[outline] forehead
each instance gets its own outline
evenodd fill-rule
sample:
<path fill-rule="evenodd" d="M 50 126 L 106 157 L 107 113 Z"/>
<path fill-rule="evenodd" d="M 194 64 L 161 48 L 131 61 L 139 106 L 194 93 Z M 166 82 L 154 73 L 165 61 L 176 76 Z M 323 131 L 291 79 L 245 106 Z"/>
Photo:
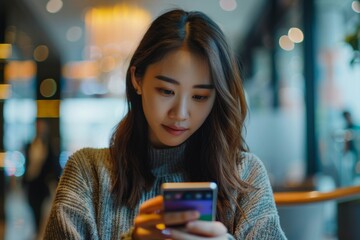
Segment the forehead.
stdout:
<path fill-rule="evenodd" d="M 150 74 L 163 75 L 177 79 L 175 80 L 189 79 L 200 82 L 205 83 L 211 83 L 210 71 L 208 61 L 205 57 L 194 53 L 185 48 L 181 48 L 171 52 L 167 54 L 159 61 L 148 66 L 147 72 Z"/>

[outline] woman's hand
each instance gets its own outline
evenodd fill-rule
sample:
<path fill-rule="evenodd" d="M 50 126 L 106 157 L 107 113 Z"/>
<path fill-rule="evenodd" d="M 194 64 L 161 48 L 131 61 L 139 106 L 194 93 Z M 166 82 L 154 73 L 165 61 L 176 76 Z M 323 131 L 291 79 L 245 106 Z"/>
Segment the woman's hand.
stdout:
<path fill-rule="evenodd" d="M 220 222 L 215 221 L 211 222 L 205 221 L 192 221 L 187 223 L 184 229 L 180 231 L 176 229 L 168 229 L 170 238 L 174 240 L 191 240 L 201 240 L 205 239 L 220 240 L 226 240 L 228 239 L 227 232 L 227 228 Z"/>
<path fill-rule="evenodd" d="M 199 214 L 197 211 L 188 211 L 165 213 L 163 211 L 163 200 L 162 196 L 158 196 L 143 203 L 140 207 L 139 213 L 134 222 L 133 239 L 173 239 L 175 240 L 180 239 L 184 240 L 189 239 L 195 240 L 206 239 L 212 239 L 216 240 L 227 239 L 227 228 L 220 222 L 197 221 Z M 183 225 L 186 227 L 178 228 L 165 228 L 165 226 L 171 226 L 174 225 Z"/>
<path fill-rule="evenodd" d="M 198 219 L 199 213 L 195 211 L 187 211 L 172 213 L 163 214 L 163 200 L 162 196 L 158 196 L 143 203 L 140 207 L 139 214 L 135 219 L 133 235 L 133 239 L 171 239 L 171 236 L 169 236 L 169 231 L 164 230 L 166 225 L 179 225 L 185 224 L 191 221 Z"/>

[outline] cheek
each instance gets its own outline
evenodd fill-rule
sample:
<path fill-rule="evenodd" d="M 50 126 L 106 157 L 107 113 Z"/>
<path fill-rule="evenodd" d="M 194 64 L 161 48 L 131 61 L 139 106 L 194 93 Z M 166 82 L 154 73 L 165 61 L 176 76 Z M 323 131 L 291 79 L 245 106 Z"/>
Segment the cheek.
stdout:
<path fill-rule="evenodd" d="M 152 96 L 143 96 L 142 100 L 143 110 L 148 121 L 148 122 L 154 120 L 160 119 L 163 117 L 166 107 L 164 106 L 164 102 L 157 98 Z"/>
<path fill-rule="evenodd" d="M 197 111 L 195 111 L 196 118 L 199 125 L 201 125 L 206 119 L 209 115 L 212 109 L 213 105 L 213 103 L 209 104 L 210 105 L 205 106 Z"/>
<path fill-rule="evenodd" d="M 206 112 L 205 116 L 206 114 L 205 118 L 207 118 L 208 114 L 209 115 L 213 108 L 215 104 L 215 101 L 216 97 L 214 96 L 209 103 L 205 108 L 204 108 Z"/>

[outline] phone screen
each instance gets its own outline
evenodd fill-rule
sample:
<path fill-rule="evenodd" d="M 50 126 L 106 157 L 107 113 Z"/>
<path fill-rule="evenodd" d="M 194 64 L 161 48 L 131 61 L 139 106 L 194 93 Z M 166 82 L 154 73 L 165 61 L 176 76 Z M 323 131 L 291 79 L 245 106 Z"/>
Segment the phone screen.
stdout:
<path fill-rule="evenodd" d="M 210 188 L 204 188 L 188 187 L 183 189 L 171 188 L 167 188 L 163 189 L 164 207 L 165 211 L 174 211 L 197 210 L 200 214 L 199 220 L 207 221 L 211 221 L 215 220 L 216 202 L 217 197 L 217 193 L 216 189 Z"/>

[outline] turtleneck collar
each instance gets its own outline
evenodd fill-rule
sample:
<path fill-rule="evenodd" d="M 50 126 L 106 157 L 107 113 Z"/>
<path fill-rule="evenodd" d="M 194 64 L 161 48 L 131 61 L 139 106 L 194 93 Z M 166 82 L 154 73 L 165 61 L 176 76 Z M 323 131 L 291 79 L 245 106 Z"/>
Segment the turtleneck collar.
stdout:
<path fill-rule="evenodd" d="M 159 149 L 152 146 L 149 147 L 149 165 L 152 169 L 152 173 L 157 177 L 174 174 L 175 173 L 183 172 L 183 167 L 185 154 L 185 150 L 186 144 L 184 143 L 178 146 L 170 148 L 165 148 Z"/>

